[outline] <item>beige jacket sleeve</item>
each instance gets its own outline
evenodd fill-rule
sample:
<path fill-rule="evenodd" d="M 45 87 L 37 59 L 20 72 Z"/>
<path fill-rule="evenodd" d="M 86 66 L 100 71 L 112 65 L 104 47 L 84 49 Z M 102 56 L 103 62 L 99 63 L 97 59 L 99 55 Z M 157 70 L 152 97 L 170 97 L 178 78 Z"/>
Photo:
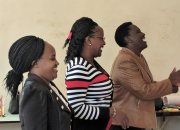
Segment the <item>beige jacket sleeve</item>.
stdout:
<path fill-rule="evenodd" d="M 144 79 L 143 76 L 144 75 L 148 73 L 144 70 L 144 72 L 134 63 L 132 59 L 127 59 L 120 62 L 119 61 L 118 73 L 118 79 L 122 86 L 123 86 L 131 93 L 138 98 L 142 100 L 151 100 L 162 96 L 167 95 L 172 93 L 172 85 L 170 80 L 168 79 L 163 80 L 159 82 L 147 83 L 146 82 L 147 79 Z"/>

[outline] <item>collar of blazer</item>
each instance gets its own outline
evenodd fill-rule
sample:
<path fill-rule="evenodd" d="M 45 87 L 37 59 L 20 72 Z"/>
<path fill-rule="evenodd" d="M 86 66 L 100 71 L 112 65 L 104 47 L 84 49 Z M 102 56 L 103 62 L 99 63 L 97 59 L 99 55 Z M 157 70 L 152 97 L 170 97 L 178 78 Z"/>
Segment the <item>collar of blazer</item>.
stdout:
<path fill-rule="evenodd" d="M 35 80 L 41 84 L 42 84 L 46 87 L 57 102 L 61 110 L 62 110 L 66 111 L 70 113 L 70 111 L 63 102 L 63 100 L 62 102 L 56 93 L 55 93 L 47 83 L 38 76 L 34 74 L 30 73 L 28 73 L 28 78 L 31 78 Z M 52 86 L 53 86 L 57 89 L 59 93 L 64 99 L 64 100 L 68 102 L 61 92 L 59 90 L 53 82 L 50 82 Z M 72 112 L 71 106 L 70 108 L 69 102 L 68 105 Z"/>
<path fill-rule="evenodd" d="M 151 82 L 154 82 L 152 74 L 150 70 L 147 62 L 145 58 L 141 53 L 141 56 L 140 57 L 135 54 L 134 52 L 127 48 L 123 47 L 122 48 L 122 49 L 119 53 L 120 55 L 121 51 L 127 53 L 133 57 L 133 59 L 134 57 L 137 62 L 138 60 L 138 64 L 140 64 L 147 73 L 149 77 Z"/>

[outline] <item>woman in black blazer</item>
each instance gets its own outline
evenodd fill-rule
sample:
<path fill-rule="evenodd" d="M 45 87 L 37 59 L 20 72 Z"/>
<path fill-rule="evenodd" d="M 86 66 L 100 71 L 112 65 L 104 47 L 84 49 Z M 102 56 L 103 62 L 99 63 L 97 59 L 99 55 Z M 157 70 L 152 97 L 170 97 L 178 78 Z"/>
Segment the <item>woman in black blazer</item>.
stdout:
<path fill-rule="evenodd" d="M 30 71 L 27 78 L 21 93 L 20 104 L 19 102 L 20 108 L 20 118 L 21 126 L 22 130 L 68 130 L 73 129 L 73 111 L 71 107 L 65 98 L 52 81 L 53 79 L 57 78 L 57 67 L 59 64 L 56 58 L 56 52 L 53 46 L 46 42 L 41 39 L 34 36 L 25 36 L 16 41 L 11 47 L 9 51 L 9 63 L 13 69 L 9 71 L 5 79 L 6 87 L 11 94 L 14 95 L 17 93 L 18 85 L 22 82 L 23 78 L 23 73 Z"/>

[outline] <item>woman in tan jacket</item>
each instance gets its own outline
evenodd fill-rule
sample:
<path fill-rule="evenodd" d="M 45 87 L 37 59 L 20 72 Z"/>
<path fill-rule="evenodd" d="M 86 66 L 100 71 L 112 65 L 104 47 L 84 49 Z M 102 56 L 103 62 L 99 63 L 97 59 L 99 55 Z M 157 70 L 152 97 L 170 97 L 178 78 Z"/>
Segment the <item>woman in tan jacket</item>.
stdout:
<path fill-rule="evenodd" d="M 113 64 L 111 72 L 111 78 L 113 79 L 114 87 L 113 104 L 112 106 L 123 111 L 127 115 L 129 119 L 129 126 L 128 130 L 142 130 L 146 128 L 156 128 L 156 117 L 154 99 L 155 99 L 164 95 L 170 94 L 178 91 L 178 87 L 174 86 L 180 81 L 180 73 L 179 69 L 176 73 L 174 69 L 168 78 L 159 82 L 155 82 L 144 57 L 141 53 L 147 46 L 145 39 L 145 35 L 138 27 L 134 25 L 130 22 L 126 22 L 118 27 L 115 34 L 115 39 L 118 45 L 122 48 L 116 58 Z M 114 119 L 110 130 L 121 130 L 122 128 L 118 121 Z"/>

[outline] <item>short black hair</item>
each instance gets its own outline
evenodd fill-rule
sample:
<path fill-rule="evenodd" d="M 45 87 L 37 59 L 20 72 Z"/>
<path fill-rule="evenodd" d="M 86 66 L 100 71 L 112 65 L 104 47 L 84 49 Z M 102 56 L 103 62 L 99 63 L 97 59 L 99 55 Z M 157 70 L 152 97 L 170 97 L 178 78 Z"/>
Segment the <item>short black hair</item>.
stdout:
<path fill-rule="evenodd" d="M 15 42 L 12 45 L 9 50 L 9 55 L 8 55 L 10 66 L 11 64 L 12 70 L 9 71 L 5 79 L 5 88 L 9 91 L 7 92 L 11 92 L 12 95 L 15 96 L 17 92 L 19 84 L 22 82 L 23 78 L 23 73 L 30 71 L 31 68 L 33 67 L 32 62 L 35 61 L 34 64 L 36 63 L 39 58 L 43 55 L 44 49 L 44 43 L 43 39 L 33 36 L 26 36 L 19 39 Z"/>
<path fill-rule="evenodd" d="M 82 47 L 84 46 L 85 38 L 88 36 L 92 35 L 94 33 L 93 28 L 94 30 L 96 26 L 97 26 L 99 25 L 90 18 L 86 17 L 83 17 L 79 19 L 74 23 L 70 32 L 72 32 L 72 34 L 71 39 L 66 39 L 65 43 L 63 47 L 64 48 L 69 44 L 68 48 L 66 53 L 68 54 L 66 56 L 64 62 L 67 63 L 75 57 L 80 56 L 81 50 L 82 52 Z"/>
<path fill-rule="evenodd" d="M 115 36 L 115 40 L 117 44 L 121 47 L 126 47 L 127 45 L 126 40 L 125 42 L 124 37 L 128 36 L 129 34 L 129 30 L 130 30 L 129 26 L 132 25 L 132 22 L 126 22 L 122 24 L 116 29 Z"/>

